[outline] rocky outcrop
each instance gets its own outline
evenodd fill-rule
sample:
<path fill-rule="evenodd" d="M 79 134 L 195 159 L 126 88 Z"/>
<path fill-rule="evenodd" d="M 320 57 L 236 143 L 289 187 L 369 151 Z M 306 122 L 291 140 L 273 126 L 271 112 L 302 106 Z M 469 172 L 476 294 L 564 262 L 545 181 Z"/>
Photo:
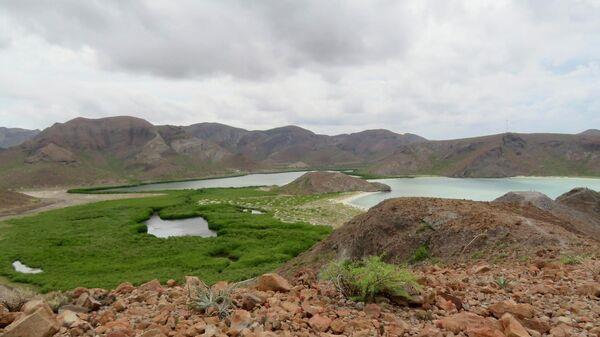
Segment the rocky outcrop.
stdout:
<path fill-rule="evenodd" d="M 34 153 L 26 158 L 25 161 L 28 164 L 34 164 L 40 162 L 46 162 L 66 164 L 75 163 L 76 161 L 75 156 L 72 152 L 53 143 L 49 143 L 49 144 L 37 149 Z"/>
<path fill-rule="evenodd" d="M 310 251 L 301 254 L 296 259 L 289 262 L 286 266 L 301 265 L 309 266 L 322 264 L 334 258 L 359 259 L 370 255 L 382 256 L 389 261 L 397 263 L 419 260 L 430 256 L 446 261 L 465 261 L 470 259 L 472 255 L 501 256 L 516 259 L 520 256 L 533 254 L 540 249 L 568 250 L 577 251 L 586 247 L 597 247 L 598 243 L 581 236 L 575 231 L 568 227 L 565 222 L 532 205 L 521 205 L 479 202 L 462 200 L 427 198 L 397 198 L 384 201 L 335 230 L 329 237 L 315 245 Z"/>
<path fill-rule="evenodd" d="M 600 193 L 584 188 L 576 188 L 560 196 L 555 201 L 543 194 L 538 192 L 523 191 L 517 192 L 510 192 L 494 200 L 494 203 L 515 205 L 517 213 L 527 216 L 527 207 L 532 206 L 546 213 L 547 218 L 552 216 L 556 218 L 555 222 L 569 231 L 583 235 L 596 240 L 600 241 Z"/>
<path fill-rule="evenodd" d="M 563 194 L 556 199 L 557 202 L 561 204 L 577 210 L 587 214 L 600 220 L 600 193 L 596 191 L 586 188 L 576 188 Z"/>
<path fill-rule="evenodd" d="M 363 179 L 351 176 L 338 172 L 308 172 L 290 183 L 280 188 L 279 191 L 286 194 L 309 194 L 328 193 L 343 192 L 360 191 L 365 192 L 388 191 L 392 190 L 389 186 L 381 183 L 373 182 L 369 182 Z"/>

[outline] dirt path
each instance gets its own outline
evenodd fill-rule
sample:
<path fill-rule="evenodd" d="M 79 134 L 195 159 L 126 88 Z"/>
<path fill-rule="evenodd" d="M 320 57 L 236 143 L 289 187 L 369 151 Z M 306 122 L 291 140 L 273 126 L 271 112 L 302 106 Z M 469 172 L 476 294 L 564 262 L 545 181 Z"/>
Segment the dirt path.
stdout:
<path fill-rule="evenodd" d="M 131 193 L 109 194 L 81 194 L 67 193 L 67 190 L 34 190 L 30 191 L 19 191 L 21 193 L 40 199 L 40 207 L 26 210 L 15 214 L 0 216 L 0 221 L 27 216 L 50 210 L 72 206 L 86 204 L 100 201 L 126 199 L 148 197 L 161 195 L 162 194 L 150 193 Z"/>

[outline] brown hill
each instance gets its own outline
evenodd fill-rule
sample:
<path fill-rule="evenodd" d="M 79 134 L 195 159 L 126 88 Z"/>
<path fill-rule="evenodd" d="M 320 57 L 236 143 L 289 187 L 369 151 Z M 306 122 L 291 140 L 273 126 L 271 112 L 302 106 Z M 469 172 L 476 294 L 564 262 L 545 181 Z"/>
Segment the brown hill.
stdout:
<path fill-rule="evenodd" d="M 520 175 L 600 175 L 600 137 L 588 132 L 578 135 L 544 134 L 509 134 L 445 141 L 429 141 L 413 134 L 398 134 L 385 130 L 372 130 L 334 136 L 320 135 L 296 126 L 289 126 L 262 131 L 258 130 L 251 131 L 214 123 L 202 123 L 189 126 L 157 126 L 138 118 L 122 116 L 98 119 L 77 118 L 68 122 L 55 124 L 28 141 L 0 152 L 0 186 L 15 187 L 96 184 L 146 180 L 192 178 L 221 174 L 301 168 L 330 169 L 350 167 L 381 175 L 429 174 L 462 177 L 498 177 Z"/>
<path fill-rule="evenodd" d="M 381 183 L 373 182 L 369 182 L 360 178 L 354 177 L 338 172 L 308 172 L 290 183 L 280 188 L 279 191 L 286 194 L 308 194 L 329 193 L 342 192 L 361 191 L 365 192 L 388 191 L 392 190 L 389 186 Z"/>
<path fill-rule="evenodd" d="M 586 188 L 576 188 L 559 196 L 556 200 L 559 203 L 578 210 L 596 218 L 600 219 L 600 193 L 596 191 Z"/>
<path fill-rule="evenodd" d="M 309 251 L 287 264 L 284 270 L 288 271 L 300 266 L 318 266 L 333 259 L 357 259 L 373 255 L 382 256 L 388 261 L 396 263 L 404 263 L 411 260 L 416 261 L 431 256 L 447 262 L 469 260 L 474 255 L 485 256 L 488 260 L 498 257 L 507 257 L 513 259 L 533 254 L 540 250 L 553 250 L 561 252 L 571 252 L 598 246 L 598 242 L 588 240 L 571 231 L 564 221 L 534 206 L 447 199 L 425 198 L 397 198 L 384 201 L 363 214 L 356 217 L 333 232 L 331 236 L 316 245 Z"/>
<path fill-rule="evenodd" d="M 0 127 L 0 148 L 6 148 L 18 145 L 26 141 L 27 140 L 32 138 L 40 132 L 39 130 L 31 130 L 16 128 L 10 128 Z"/>
<path fill-rule="evenodd" d="M 8 190 L 0 189 L 0 216 L 18 213 L 32 208 L 38 207 L 44 204 L 40 200 L 18 192 Z"/>
<path fill-rule="evenodd" d="M 600 137 L 594 135 L 540 134 L 518 134 L 508 133 L 504 134 L 473 138 L 443 141 L 432 141 L 402 145 L 390 156 L 374 164 L 369 168 L 370 172 L 387 175 L 430 174 L 457 177 L 500 177 L 524 175 L 565 175 L 569 176 L 580 175 L 600 176 Z"/>

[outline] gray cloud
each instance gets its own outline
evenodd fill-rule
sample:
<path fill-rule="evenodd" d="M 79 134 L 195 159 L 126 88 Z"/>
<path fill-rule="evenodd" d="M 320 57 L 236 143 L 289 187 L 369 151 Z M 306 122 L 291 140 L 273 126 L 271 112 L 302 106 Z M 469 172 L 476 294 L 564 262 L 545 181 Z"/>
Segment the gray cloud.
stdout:
<path fill-rule="evenodd" d="M 366 63 L 397 56 L 404 50 L 406 43 L 406 9 L 398 5 L 389 6 L 390 2 L 353 2 L 338 1 L 326 2 L 315 0 L 303 2 L 274 0 L 261 2 L 237 1 L 144 1 L 132 0 L 94 1 L 60 0 L 49 2 L 30 0 L 3 2 L 0 6 L 10 13 L 13 23 L 46 38 L 49 42 L 77 49 L 87 45 L 96 51 L 105 67 L 172 77 L 214 76 L 223 74 L 252 79 L 276 75 L 293 69 L 318 65 L 343 66 Z"/>
<path fill-rule="evenodd" d="M 273 0 L 257 1 L 229 0 L 216 1 L 68 0 L 40 1 L 0 1 L 0 43 L 6 41 L 0 52 L 0 122 L 8 126 L 43 127 L 81 115 L 88 117 L 131 114 L 157 123 L 186 124 L 213 120 L 248 128 L 264 128 L 296 123 L 322 133 L 350 132 L 370 128 L 386 128 L 401 132 L 411 132 L 435 139 L 504 132 L 507 119 L 513 132 L 577 132 L 600 124 L 600 4 L 595 0 L 585 1 L 452 0 L 362 1 Z"/>

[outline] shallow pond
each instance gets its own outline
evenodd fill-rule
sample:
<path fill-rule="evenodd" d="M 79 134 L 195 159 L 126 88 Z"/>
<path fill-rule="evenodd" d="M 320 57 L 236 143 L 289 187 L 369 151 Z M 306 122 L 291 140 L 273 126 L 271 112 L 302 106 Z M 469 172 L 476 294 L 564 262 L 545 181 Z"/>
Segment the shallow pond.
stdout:
<path fill-rule="evenodd" d="M 147 233 L 160 238 L 183 236 L 217 237 L 217 233 L 209 229 L 207 221 L 201 217 L 197 217 L 184 219 L 162 220 L 156 213 L 150 219 L 145 222 L 148 230 Z"/>
<path fill-rule="evenodd" d="M 18 272 L 22 273 L 31 274 L 36 274 L 41 273 L 44 271 L 42 269 L 36 268 L 32 268 L 24 264 L 20 261 L 17 260 L 12 263 L 13 268 Z"/>
<path fill-rule="evenodd" d="M 291 172 L 260 174 L 252 174 L 236 177 L 220 178 L 188 181 L 164 183 L 158 183 L 114 189 L 110 191 L 129 192 L 153 191 L 164 190 L 177 190 L 188 189 L 237 187 L 262 186 L 269 186 L 276 185 L 281 186 L 287 184 L 306 173 L 306 171 L 301 171 L 297 172 Z"/>
<path fill-rule="evenodd" d="M 596 190 L 600 190 L 600 179 L 588 178 L 542 177 L 483 178 L 458 178 L 436 177 L 418 177 L 416 178 L 400 178 L 371 180 L 387 184 L 392 188 L 391 192 L 380 192 L 374 193 L 350 200 L 351 204 L 364 208 L 369 208 L 388 198 L 403 197 L 431 197 L 465 199 L 480 201 L 490 201 L 510 191 L 537 191 L 545 194 L 554 199 L 558 196 L 576 187 L 586 187 Z"/>

